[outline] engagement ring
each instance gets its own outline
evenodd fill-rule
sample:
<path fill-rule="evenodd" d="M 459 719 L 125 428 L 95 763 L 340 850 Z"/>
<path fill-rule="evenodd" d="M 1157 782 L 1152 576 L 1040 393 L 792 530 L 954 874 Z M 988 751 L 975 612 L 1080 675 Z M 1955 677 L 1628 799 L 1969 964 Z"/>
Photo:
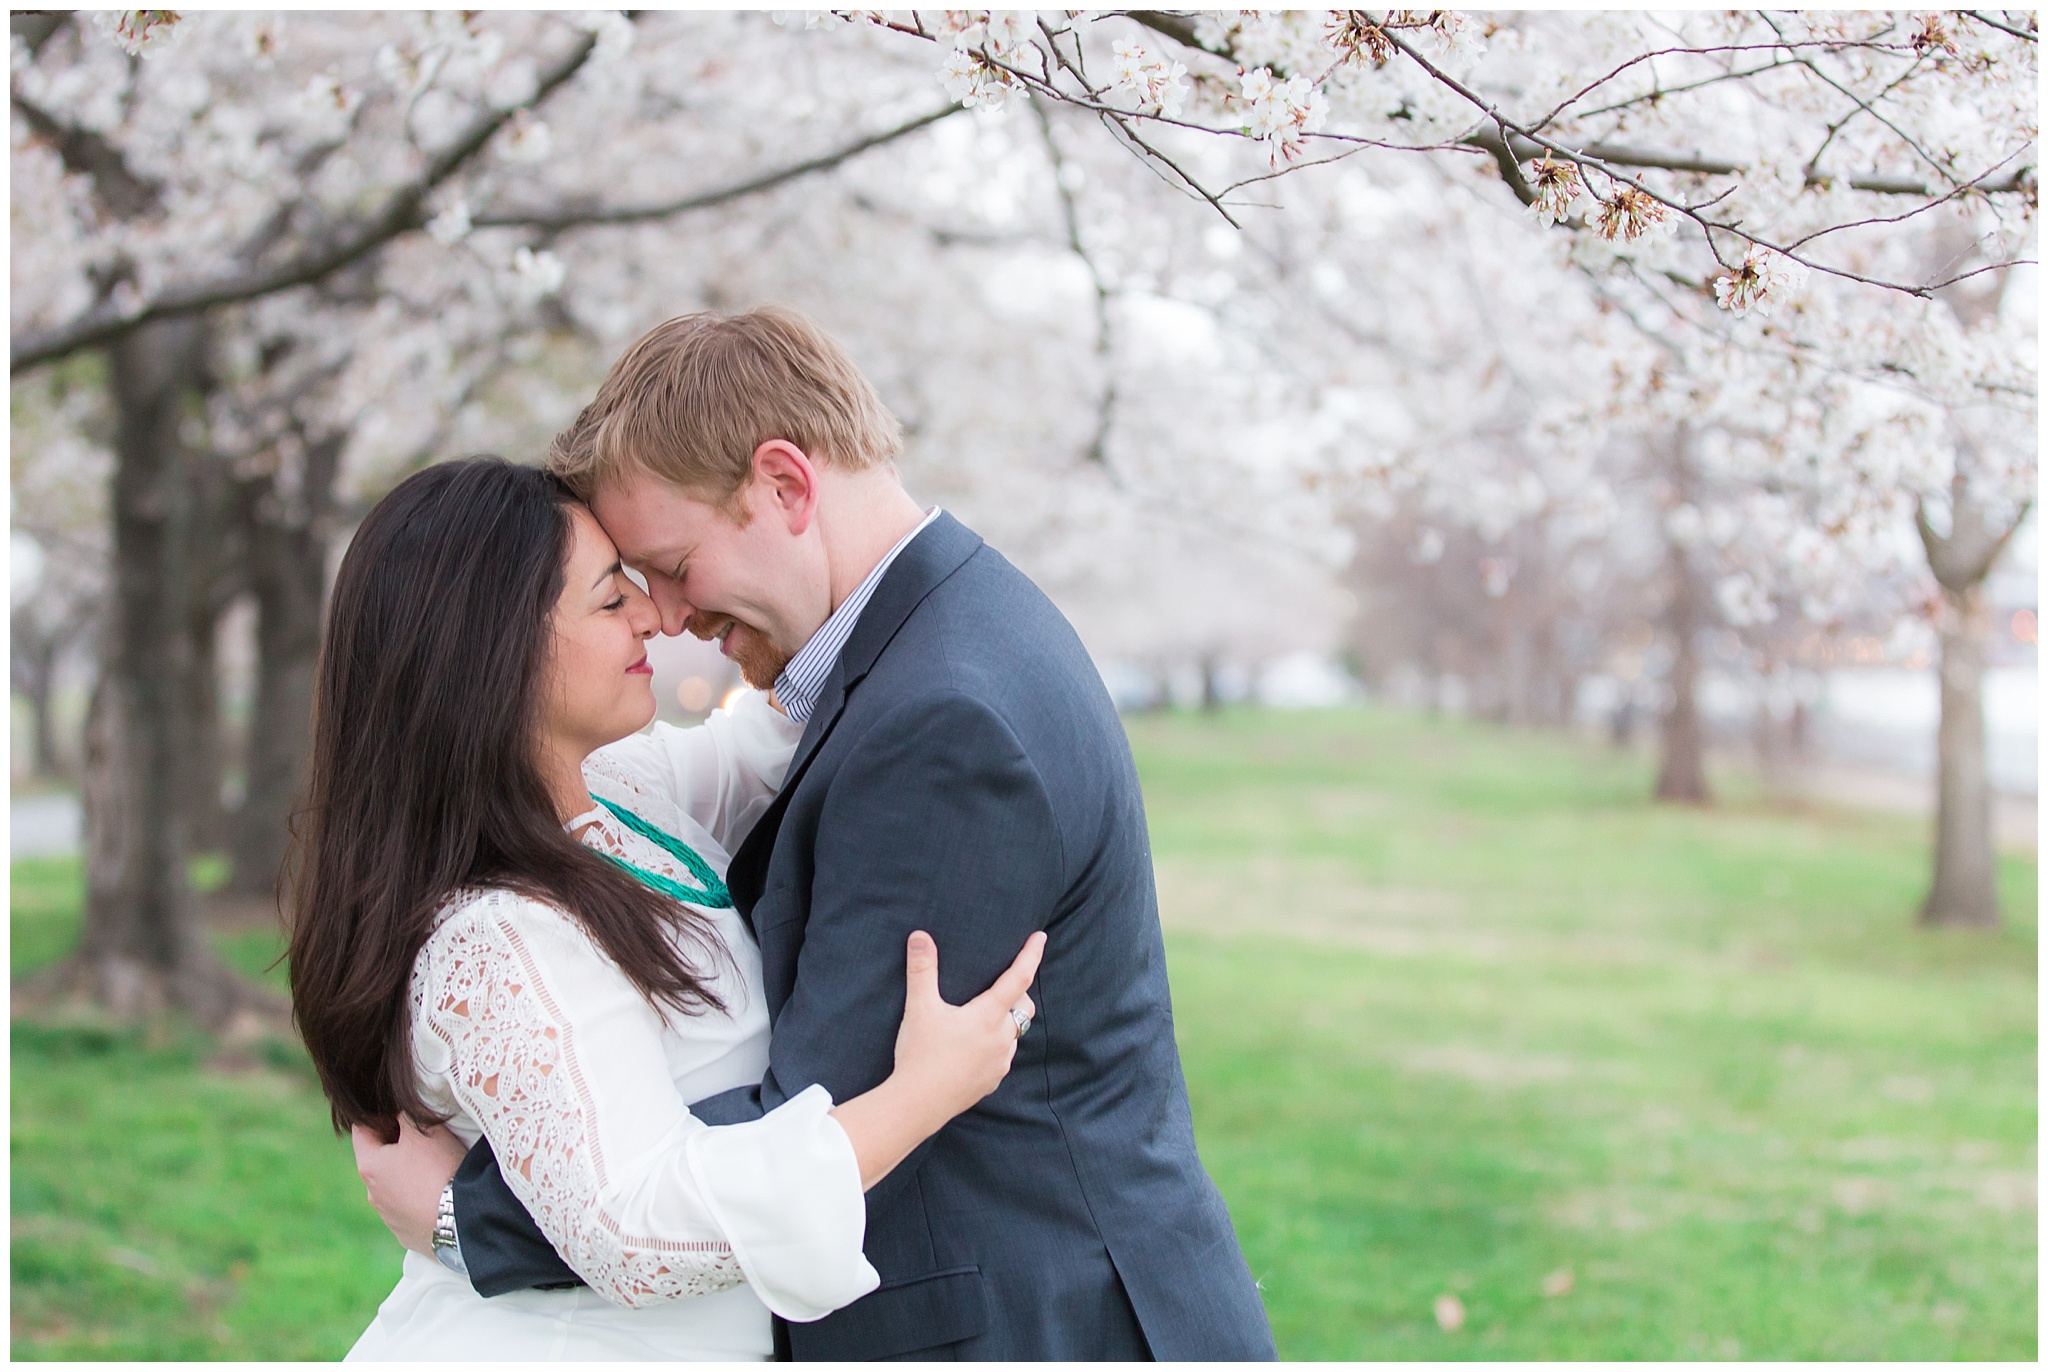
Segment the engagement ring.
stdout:
<path fill-rule="evenodd" d="M 1008 1012 L 1016 1028 L 1016 1038 L 1021 1039 L 1028 1031 L 1032 1022 L 1032 1017 L 1017 1009 L 1013 1008 Z"/>

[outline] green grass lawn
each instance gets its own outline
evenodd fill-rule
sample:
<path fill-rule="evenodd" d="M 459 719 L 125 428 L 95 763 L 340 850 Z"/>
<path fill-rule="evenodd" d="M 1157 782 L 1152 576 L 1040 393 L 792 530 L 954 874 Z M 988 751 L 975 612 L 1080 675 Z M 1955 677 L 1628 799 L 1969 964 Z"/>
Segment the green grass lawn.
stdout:
<path fill-rule="evenodd" d="M 11 1035 L 12 1355 L 17 1359 L 330 1359 L 345 1353 L 398 1276 L 400 1252 L 363 1199 L 347 1142 L 335 1137 L 309 1063 L 297 1049 L 264 1054 L 224 1069 L 207 1041 L 171 1025 L 144 1032 L 14 1020 Z M 38 860 L 12 863 L 12 969 L 17 977 L 57 959 L 75 937 L 81 889 L 77 862 Z M 274 979 L 275 936 L 256 931 L 220 939 L 225 954 L 246 972 Z"/>
<path fill-rule="evenodd" d="M 1738 792 L 1713 812 L 1650 807 L 1645 764 L 1566 740 L 1353 712 L 1134 721 L 1132 732 L 1147 790 L 1179 1026 L 1205 1158 L 1230 1204 L 1285 1355 L 1294 1358 L 2024 1358 L 2036 1355 L 2035 864 L 2004 861 L 2005 932 L 1925 934 L 1910 925 L 1929 867 L 1924 822 L 1784 807 Z M 1446 1332 L 1432 1312 L 1447 1294 L 1462 1304 L 1464 1325 Z"/>
<path fill-rule="evenodd" d="M 1205 1159 L 1229 1202 L 1285 1356 L 1296 1358 L 2032 1358 L 2035 1353 L 2035 863 L 2006 858 L 2004 932 L 1926 934 L 1910 927 L 1928 865 L 1924 822 L 1776 805 L 1739 789 L 1713 812 L 1652 808 L 1644 764 L 1573 742 L 1371 712 L 1140 718 L 1131 728 L 1147 790 L 1179 1027 Z M 343 1353 L 397 1275 L 397 1250 L 369 1210 L 302 1058 L 225 1068 L 197 1038 L 15 1021 L 12 1031 L 13 1353 L 18 1358 L 308 1358 Z M 61 955 L 77 927 L 76 864 L 14 863 L 12 967 L 17 977 Z M 227 940 L 237 964 L 259 972 L 275 952 L 266 934 Z M 1448 1295 L 1465 1317 L 1447 1332 L 1433 1313 Z"/>

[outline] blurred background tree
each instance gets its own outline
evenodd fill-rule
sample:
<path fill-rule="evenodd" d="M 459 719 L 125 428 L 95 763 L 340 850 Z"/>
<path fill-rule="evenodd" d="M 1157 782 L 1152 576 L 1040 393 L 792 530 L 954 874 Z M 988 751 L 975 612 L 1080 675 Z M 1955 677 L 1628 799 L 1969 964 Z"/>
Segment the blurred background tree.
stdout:
<path fill-rule="evenodd" d="M 15 523 L 35 540 L 47 575 L 16 615 L 17 673 L 54 766 L 49 664 L 90 630 L 97 667 L 83 750 L 90 899 L 80 955 L 54 980 L 125 1012 L 177 1003 L 214 1026 L 277 1007 L 213 961 L 195 928 L 186 857 L 200 847 L 230 853 L 229 888 L 256 899 L 275 888 L 304 741 L 322 590 L 339 540 L 376 494 L 426 460 L 489 446 L 534 454 L 628 339 L 670 313 L 793 299 L 846 339 L 910 430 L 906 472 L 1046 583 L 1105 657 L 1195 670 L 1204 701 L 1228 694 L 1234 663 L 1316 643 L 1354 595 L 1358 664 L 1377 681 L 1406 668 L 1504 721 L 1562 722 L 1620 653 L 1655 658 L 1655 691 L 1615 706 L 1660 717 L 1660 798 L 1709 799 L 1698 691 L 1711 640 L 1758 680 L 1782 671 L 1789 624 L 1836 634 L 1932 617 L 1945 662 L 1933 922 L 1995 922 L 1981 717 L 1982 580 L 2029 508 L 2034 480 L 2032 294 L 2035 34 L 2031 15 L 1461 15 L 1453 12 L 1009 13 L 292 16 L 126 12 L 13 16 Z M 223 719 L 223 625 L 253 636 L 246 719 Z M 112 475 L 99 545 L 62 491 L 94 462 Z"/>

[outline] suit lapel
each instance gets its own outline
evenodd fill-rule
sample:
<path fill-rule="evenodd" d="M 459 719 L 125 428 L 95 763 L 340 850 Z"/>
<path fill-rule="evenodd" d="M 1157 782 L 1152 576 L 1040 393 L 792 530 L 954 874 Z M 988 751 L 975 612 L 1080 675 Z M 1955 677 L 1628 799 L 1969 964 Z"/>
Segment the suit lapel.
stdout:
<path fill-rule="evenodd" d="M 841 691 L 836 709 L 829 716 L 821 711 L 813 712 L 775 798 L 748 834 L 729 863 L 726 884 L 736 907 L 753 931 L 752 910 L 763 892 L 769 858 L 789 799 L 816 754 L 817 749 L 843 709 L 845 695 Z"/>
<path fill-rule="evenodd" d="M 768 864 L 788 801 L 844 710 L 849 696 L 920 603 L 982 546 L 982 539 L 943 511 L 926 529 L 905 546 L 875 589 L 823 687 L 775 800 L 747 836 L 730 863 L 726 880 L 737 908 L 752 928 L 752 910 L 764 890 Z"/>

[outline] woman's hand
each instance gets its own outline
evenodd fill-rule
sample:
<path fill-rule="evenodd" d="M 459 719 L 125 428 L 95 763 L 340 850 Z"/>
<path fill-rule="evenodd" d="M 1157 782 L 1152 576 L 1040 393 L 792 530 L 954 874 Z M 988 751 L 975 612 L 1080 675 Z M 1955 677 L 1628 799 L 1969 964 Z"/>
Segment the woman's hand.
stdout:
<path fill-rule="evenodd" d="M 440 1124 L 423 1131 L 401 1115 L 397 1142 L 386 1144 L 373 1130 L 357 1124 L 351 1132 L 359 1176 L 365 1185 L 370 1203 L 404 1247 L 432 1257 L 431 1237 L 441 1194 L 466 1155 L 466 1146 L 450 1131 Z"/>
<path fill-rule="evenodd" d="M 926 1139 L 995 1089 L 1008 1071 L 1021 1033 L 1017 1015 L 1027 1027 L 1035 1008 L 1026 992 L 1038 969 L 1047 938 L 1042 931 L 1031 935 L 1010 968 L 985 992 L 959 1007 L 946 1004 L 938 989 L 938 950 L 928 933 L 912 932 L 907 945 L 905 1010 L 896 1041 L 894 1071 L 881 1085 L 834 1108 L 832 1113 L 853 1146 L 864 1189 L 874 1186 Z"/>
<path fill-rule="evenodd" d="M 929 1108 L 939 1125 L 967 1109 L 994 1090 L 1008 1072 L 1021 1033 L 1013 1009 L 1028 1023 L 1036 1010 L 1026 992 L 1035 977 L 1047 938 L 1043 932 L 1033 933 L 1007 971 L 985 993 L 958 1007 L 945 1003 L 938 988 L 938 951 L 932 937 L 921 930 L 909 935 L 906 962 L 906 1004 L 895 1047 L 895 1072 L 908 1096 Z"/>

